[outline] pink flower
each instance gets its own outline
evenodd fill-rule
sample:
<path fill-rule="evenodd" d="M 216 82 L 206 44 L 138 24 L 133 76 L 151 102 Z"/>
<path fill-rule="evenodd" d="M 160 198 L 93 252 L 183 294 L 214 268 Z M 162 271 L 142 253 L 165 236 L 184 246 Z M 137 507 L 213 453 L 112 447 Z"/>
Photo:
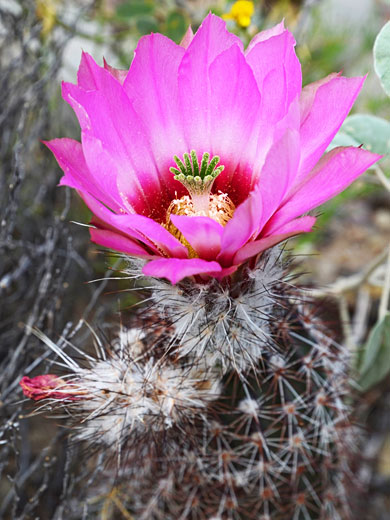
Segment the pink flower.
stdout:
<path fill-rule="evenodd" d="M 25 396 L 36 401 L 49 398 L 63 400 L 75 400 L 81 397 L 84 392 L 74 384 L 67 384 L 64 380 L 57 376 L 52 374 L 47 374 L 29 378 L 28 376 L 24 376 L 19 383 Z"/>
<path fill-rule="evenodd" d="M 143 274 L 168 278 L 173 283 L 192 275 L 223 277 L 233 273 L 239 265 L 288 237 L 312 230 L 315 217 L 302 215 L 339 193 L 381 157 L 360 148 L 344 147 L 324 153 L 349 112 L 365 78 L 348 78 L 333 74 L 302 89 L 301 68 L 294 51 L 295 39 L 282 23 L 255 36 L 244 52 L 240 39 L 226 31 L 224 20 L 209 14 L 195 35 L 189 30 L 180 46 L 158 33 L 141 38 L 128 73 L 107 66 L 99 67 L 89 55 L 83 54 L 78 74 L 78 85 L 63 83 L 63 97 L 74 109 L 81 127 L 81 143 L 68 139 L 56 139 L 46 143 L 55 155 L 65 174 L 60 183 L 76 188 L 93 213 L 91 236 L 93 242 L 147 261 Z"/>

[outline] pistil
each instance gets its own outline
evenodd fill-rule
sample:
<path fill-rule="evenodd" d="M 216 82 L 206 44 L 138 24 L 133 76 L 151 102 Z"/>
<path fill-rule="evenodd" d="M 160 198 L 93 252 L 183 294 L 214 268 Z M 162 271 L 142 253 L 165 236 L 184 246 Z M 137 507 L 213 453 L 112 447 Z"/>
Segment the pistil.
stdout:
<path fill-rule="evenodd" d="M 190 259 L 197 257 L 197 253 L 173 223 L 171 219 L 171 215 L 194 216 L 205 216 L 214 220 L 223 226 L 232 218 L 236 207 L 226 193 L 210 193 L 215 179 L 224 169 L 223 165 L 217 166 L 220 160 L 220 156 L 214 156 L 210 161 L 210 153 L 204 153 L 200 165 L 199 164 L 196 153 L 193 149 L 190 154 L 186 153 L 183 154 L 183 162 L 179 157 L 174 156 L 177 168 L 171 167 L 170 170 L 174 175 L 174 179 L 182 183 L 188 191 L 188 195 L 185 195 L 178 199 L 172 200 L 166 212 L 166 221 L 162 224 L 168 231 L 187 247 Z"/>
<path fill-rule="evenodd" d="M 178 156 L 174 156 L 177 168 L 171 166 L 170 170 L 174 175 L 174 179 L 182 183 L 190 195 L 193 206 L 194 212 L 198 214 L 202 214 L 209 216 L 210 197 L 211 191 L 214 181 L 224 169 L 223 165 L 217 166 L 220 160 L 220 156 L 214 156 L 210 161 L 210 154 L 206 152 L 202 157 L 201 164 L 199 164 L 196 152 L 193 149 L 190 154 L 185 153 L 183 155 L 184 162 Z"/>

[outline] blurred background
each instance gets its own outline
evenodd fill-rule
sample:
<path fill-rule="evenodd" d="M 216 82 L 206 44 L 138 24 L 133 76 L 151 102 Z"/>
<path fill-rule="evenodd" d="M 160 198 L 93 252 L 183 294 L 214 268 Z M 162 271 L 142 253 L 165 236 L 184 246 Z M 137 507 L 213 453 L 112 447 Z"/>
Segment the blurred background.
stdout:
<path fill-rule="evenodd" d="M 270 0 L 236 3 L 223 0 L 102 0 L 93 2 L 82 0 L 0 0 L 0 122 L 1 128 L 0 213 L 0 518 L 11 519 L 130 518 L 104 490 L 85 501 L 82 490 L 97 477 L 76 464 L 79 446 L 69 446 L 63 422 L 40 416 L 27 417 L 34 408 L 23 397 L 18 384 L 21 377 L 50 371 L 51 356 L 25 325 L 35 326 L 61 345 L 71 340 L 82 345 L 89 341 L 88 330 L 80 319 L 100 328 L 101 334 L 109 334 L 110 323 L 125 321 L 137 299 L 126 281 L 112 280 L 121 262 L 89 242 L 88 230 L 75 222 L 88 223 L 90 215 L 78 197 L 67 188 L 56 188 L 62 173 L 48 150 L 39 141 L 64 136 L 79 139 L 79 127 L 73 112 L 60 96 L 60 80 L 75 81 L 82 50 L 89 52 L 100 65 L 104 58 L 114 67 L 128 69 L 138 39 L 149 32 L 161 32 L 179 43 L 189 24 L 195 30 L 210 10 L 226 19 L 229 27 L 247 43 L 256 32 L 284 20 L 295 36 L 305 84 L 341 70 L 347 76 L 368 74 L 364 88 L 334 144 L 361 144 L 377 153 L 388 154 L 390 143 L 390 102 L 374 69 L 373 48 L 376 37 L 390 17 L 390 0 Z M 300 284 L 310 288 L 328 327 L 357 354 L 356 373 L 361 385 L 353 399 L 355 421 L 363 426 L 359 460 L 354 463 L 364 485 L 353 501 L 360 520 L 390 520 L 390 325 L 381 325 L 387 306 L 385 289 L 390 231 L 390 162 L 384 158 L 379 169 L 368 172 L 350 188 L 320 209 L 316 231 L 288 242 L 288 248 L 294 256 Z M 368 373 L 359 374 L 359 363 L 368 348 L 375 351 Z"/>

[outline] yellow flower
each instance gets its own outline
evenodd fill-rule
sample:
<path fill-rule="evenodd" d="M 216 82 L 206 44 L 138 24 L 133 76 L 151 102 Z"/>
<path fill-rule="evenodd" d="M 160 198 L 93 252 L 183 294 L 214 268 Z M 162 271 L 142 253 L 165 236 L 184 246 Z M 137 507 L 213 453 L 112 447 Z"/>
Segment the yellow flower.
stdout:
<path fill-rule="evenodd" d="M 239 26 L 244 27 L 248 27 L 251 22 L 251 18 L 254 13 L 254 2 L 247 0 L 238 0 L 233 4 L 229 13 L 223 15 L 223 18 L 226 19 L 234 20 Z"/>

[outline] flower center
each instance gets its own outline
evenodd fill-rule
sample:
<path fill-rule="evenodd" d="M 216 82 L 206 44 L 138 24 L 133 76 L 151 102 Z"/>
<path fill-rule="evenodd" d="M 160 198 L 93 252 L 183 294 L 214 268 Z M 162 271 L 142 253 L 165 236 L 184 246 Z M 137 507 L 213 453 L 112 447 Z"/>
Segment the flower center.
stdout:
<path fill-rule="evenodd" d="M 200 165 L 195 151 L 193 149 L 190 154 L 187 153 L 183 154 L 183 162 L 179 157 L 174 156 L 177 168 L 171 167 L 170 170 L 174 175 L 174 179 L 182 183 L 190 194 L 174 200 L 173 199 L 167 210 L 165 228 L 188 248 L 191 257 L 197 257 L 196 253 L 180 232 L 173 224 L 170 218 L 172 214 L 176 215 L 193 216 L 207 216 L 224 226 L 233 216 L 236 207 L 226 193 L 211 194 L 211 190 L 215 179 L 224 169 L 223 165 L 217 166 L 221 158 L 214 156 L 210 161 L 210 154 L 204 152 Z"/>
<path fill-rule="evenodd" d="M 174 179 L 180 182 L 187 190 L 191 198 L 194 210 L 198 214 L 203 211 L 205 216 L 209 216 L 209 212 L 210 194 L 214 181 L 217 177 L 224 169 L 224 165 L 217 166 L 220 160 L 219 156 L 215 156 L 209 161 L 210 157 L 210 153 L 204 153 L 200 166 L 199 164 L 196 152 L 193 149 L 190 154 L 186 153 L 183 154 L 184 162 L 177 156 L 173 156 L 178 168 L 171 167 L 170 170 L 174 175 Z"/>

